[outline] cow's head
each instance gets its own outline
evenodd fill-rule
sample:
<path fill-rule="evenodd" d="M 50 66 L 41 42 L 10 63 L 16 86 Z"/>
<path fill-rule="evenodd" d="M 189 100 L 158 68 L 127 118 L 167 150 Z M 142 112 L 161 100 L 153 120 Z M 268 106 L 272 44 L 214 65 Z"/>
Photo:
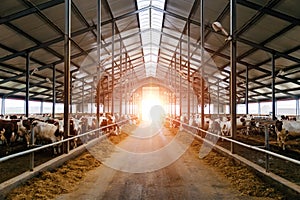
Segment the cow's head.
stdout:
<path fill-rule="evenodd" d="M 246 120 L 244 116 L 240 118 L 240 122 L 242 123 L 242 126 L 246 126 Z"/>
<path fill-rule="evenodd" d="M 278 131 L 282 131 L 283 122 L 279 120 L 278 119 L 275 123 L 275 127 Z"/>
<path fill-rule="evenodd" d="M 54 134 L 58 141 L 62 140 L 63 138 L 64 133 L 59 130 L 59 128 L 57 128 Z"/>

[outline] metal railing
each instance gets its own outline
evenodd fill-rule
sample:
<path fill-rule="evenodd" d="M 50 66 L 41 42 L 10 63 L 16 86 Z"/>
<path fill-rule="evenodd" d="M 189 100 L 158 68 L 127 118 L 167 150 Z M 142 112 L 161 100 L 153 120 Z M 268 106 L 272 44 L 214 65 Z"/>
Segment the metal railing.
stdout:
<path fill-rule="evenodd" d="M 300 160 L 297 160 L 268 150 L 269 146 L 268 148 L 269 137 L 268 130 L 269 129 L 265 128 L 265 132 L 266 148 L 268 149 L 263 149 L 256 146 L 251 145 L 226 137 L 212 133 L 208 131 L 206 131 L 198 127 L 192 126 L 188 124 L 175 119 L 167 118 L 170 120 L 176 121 L 177 122 L 183 125 L 210 135 L 216 137 L 217 137 L 235 144 L 237 144 L 244 147 L 258 151 L 267 154 L 265 155 L 270 155 L 287 161 L 300 165 Z M 265 166 L 267 173 L 269 170 L 269 159 L 270 158 L 266 157 L 266 168 Z M 188 133 L 191 134 L 196 137 L 200 137 L 200 136 L 195 134 L 190 131 L 187 130 Z M 210 142 L 209 141 L 202 137 L 200 138 L 206 142 Z"/>
<path fill-rule="evenodd" d="M 86 132 L 82 134 L 70 137 L 66 139 L 64 139 L 60 141 L 45 145 L 44 145 L 30 149 L 20 152 L 16 153 L 0 158 L 0 163 L 17 157 L 22 156 L 29 154 L 33 154 L 34 152 L 61 144 L 77 138 L 83 137 L 94 133 L 110 127 L 116 125 L 114 124 L 109 124 L 111 125 L 104 126 L 94 130 Z M 31 156 L 30 161 L 30 167 L 29 165 L 30 170 L 33 170 L 34 166 L 34 156 Z M 129 120 L 123 120 L 116 123 L 117 125 L 122 124 L 127 122 Z M 103 138 L 109 135 L 111 133 L 108 133 L 103 135 L 97 138 L 99 139 Z"/>

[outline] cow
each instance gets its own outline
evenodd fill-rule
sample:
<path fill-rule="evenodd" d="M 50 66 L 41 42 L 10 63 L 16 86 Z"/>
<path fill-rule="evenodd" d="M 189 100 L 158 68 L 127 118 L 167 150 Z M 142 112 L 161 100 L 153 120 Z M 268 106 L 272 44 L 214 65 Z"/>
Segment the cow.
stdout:
<path fill-rule="evenodd" d="M 70 135 L 72 136 L 76 136 L 82 134 L 82 121 L 78 119 L 74 118 L 71 118 L 70 121 Z M 80 140 L 81 144 L 82 143 L 81 141 L 83 140 L 76 138 L 74 140 L 74 144 L 73 148 L 76 148 Z"/>
<path fill-rule="evenodd" d="M 19 138 L 23 138 L 23 141 L 26 142 L 27 147 L 29 147 L 30 133 L 29 134 L 31 127 L 26 125 L 28 124 L 28 121 L 30 124 L 30 121 L 26 120 L 21 120 L 17 122 L 16 139 L 17 140 Z"/>
<path fill-rule="evenodd" d="M 107 133 L 111 133 L 112 132 L 116 135 L 118 135 L 120 131 L 120 129 L 118 125 L 115 121 L 114 115 L 113 117 L 110 113 L 105 113 L 105 115 L 101 115 L 99 119 L 100 119 L 100 127 L 108 126 L 110 126 L 103 129 L 102 130 Z"/>
<path fill-rule="evenodd" d="M 83 116 L 78 120 L 80 120 L 81 132 L 84 133 L 88 131 L 92 131 L 90 134 L 89 134 L 85 136 L 81 137 L 82 140 L 87 141 L 94 137 L 99 132 L 97 131 L 93 131 L 94 130 L 98 129 L 99 127 L 97 120 L 98 119 L 94 116 Z"/>
<path fill-rule="evenodd" d="M 178 128 L 180 125 L 180 117 L 179 116 L 175 116 L 175 120 L 172 120 L 171 122 L 171 126 L 174 128 Z"/>
<path fill-rule="evenodd" d="M 1 136 L 1 140 L 8 148 L 11 144 L 11 143 L 15 141 L 15 135 L 17 128 L 17 124 L 12 121 L 13 120 L 4 119 L 2 120 L 1 118 L 0 123 L 0 129 L 2 133 Z"/>
<path fill-rule="evenodd" d="M 2 132 L 1 137 L 1 141 L 8 147 L 12 145 L 12 143 L 16 142 L 20 138 L 24 139 L 23 140 L 27 145 L 28 148 L 29 144 L 29 139 L 30 125 L 29 128 L 27 128 L 23 125 L 26 123 L 22 123 L 26 120 L 14 119 L 0 119 L 0 129 Z"/>
<path fill-rule="evenodd" d="M 32 132 L 34 135 L 34 143 L 37 141 L 42 144 L 45 144 L 57 142 L 63 140 L 63 134 L 59 129 L 58 125 L 56 125 L 48 123 L 35 120 L 35 121 L 32 122 L 33 128 L 32 127 Z M 56 155 L 59 153 L 61 153 L 61 149 L 59 148 L 63 145 L 60 144 L 58 145 L 53 147 L 53 154 Z"/>
<path fill-rule="evenodd" d="M 221 135 L 222 134 L 221 125 L 220 126 L 221 120 L 219 118 L 218 119 L 212 120 L 209 122 L 209 126 L 208 131 L 212 133 L 217 135 Z"/>
<path fill-rule="evenodd" d="M 275 129 L 277 137 L 277 142 L 280 147 L 282 147 L 283 150 L 285 150 L 286 142 L 289 136 L 291 138 L 296 138 L 300 137 L 300 122 L 298 121 L 290 121 L 283 119 L 285 120 L 277 120 L 275 123 Z"/>
<path fill-rule="evenodd" d="M 82 134 L 82 119 L 70 118 L 69 123 L 69 137 L 77 136 L 78 135 Z M 62 119 L 60 120 L 56 120 L 58 121 L 53 124 L 57 124 L 58 128 L 60 133 L 64 134 L 64 120 Z M 77 138 L 73 139 L 75 140 L 71 140 L 71 146 L 72 148 L 76 148 L 78 144 L 81 140 Z"/>
<path fill-rule="evenodd" d="M 224 136 L 229 136 L 231 132 L 231 122 L 227 117 L 223 117 L 221 121 L 220 119 L 219 125 L 220 124 L 221 131 L 221 135 Z"/>

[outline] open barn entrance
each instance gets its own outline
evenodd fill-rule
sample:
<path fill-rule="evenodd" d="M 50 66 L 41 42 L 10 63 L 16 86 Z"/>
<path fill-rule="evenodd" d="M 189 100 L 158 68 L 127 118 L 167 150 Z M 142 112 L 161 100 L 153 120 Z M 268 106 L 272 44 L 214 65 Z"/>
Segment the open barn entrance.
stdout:
<path fill-rule="evenodd" d="M 142 115 L 142 120 L 149 121 L 151 120 L 150 113 L 150 109 L 155 105 L 163 105 L 163 103 L 160 97 L 160 92 L 159 87 L 143 87 L 142 90 L 142 109 L 141 107 Z"/>

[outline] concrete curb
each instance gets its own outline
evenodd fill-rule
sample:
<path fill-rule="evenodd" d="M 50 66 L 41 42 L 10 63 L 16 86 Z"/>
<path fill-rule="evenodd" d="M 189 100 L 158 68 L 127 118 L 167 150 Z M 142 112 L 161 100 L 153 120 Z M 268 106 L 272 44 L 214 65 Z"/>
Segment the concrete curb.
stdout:
<path fill-rule="evenodd" d="M 262 167 L 240 156 L 236 154 L 233 154 L 228 150 L 220 146 L 216 145 L 213 148 L 215 151 L 225 156 L 233 159 L 240 164 L 248 168 L 261 178 L 271 185 L 275 186 L 277 188 L 282 192 L 285 194 L 287 194 L 289 198 L 287 199 L 298 199 L 300 195 L 300 186 L 294 183 L 275 174 L 271 172 L 266 172 L 265 168 Z M 200 140 L 204 142 L 205 142 L 203 138 L 196 136 L 196 139 Z M 209 142 L 207 144 L 211 145 Z"/>

